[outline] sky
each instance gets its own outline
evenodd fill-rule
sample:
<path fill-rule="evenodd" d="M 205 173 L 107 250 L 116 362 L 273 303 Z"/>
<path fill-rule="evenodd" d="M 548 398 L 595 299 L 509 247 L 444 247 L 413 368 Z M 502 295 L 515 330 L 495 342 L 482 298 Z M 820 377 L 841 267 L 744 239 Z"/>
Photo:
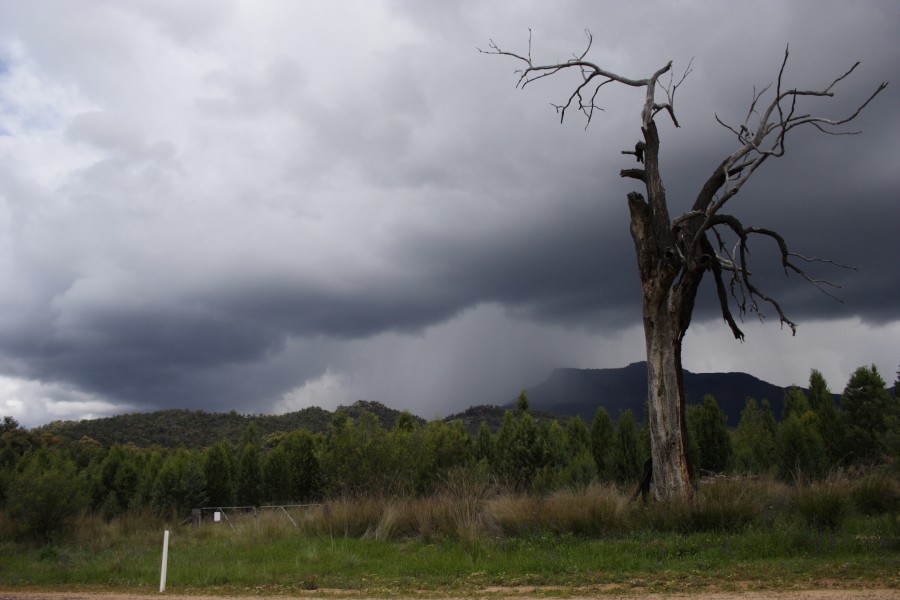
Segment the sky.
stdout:
<path fill-rule="evenodd" d="M 761 282 L 799 326 L 795 337 L 772 315 L 745 318 L 746 342 L 736 342 L 721 318 L 711 285 L 704 285 L 684 347 L 684 367 L 695 372 L 743 371 L 779 385 L 804 384 L 815 367 L 838 393 L 857 366 L 876 364 L 890 386 L 900 363 L 900 168 L 900 3 L 826 1 L 459 1 L 57 0 L 0 0 L 0 412 L 26 425 L 170 408 L 265 415 L 372 400 L 431 419 L 479 404 L 504 404 L 560 367 L 616 368 L 644 358 L 639 288 L 625 196 L 637 183 L 618 176 L 634 162 L 620 152 L 638 141 L 642 90 L 606 85 L 590 125 L 573 112 L 562 124 L 552 105 L 566 100 L 579 75 L 565 72 L 518 90 L 514 60 L 478 53 L 492 41 L 513 52 L 531 52 L 536 62 L 562 62 L 585 48 L 587 29 L 594 35 L 589 60 L 626 77 L 645 78 L 672 59 L 676 73 L 692 68 L 675 100 L 680 129 L 660 117 L 661 164 L 672 215 L 685 211 L 714 167 L 737 147 L 733 134 L 716 122 L 740 123 L 754 94 L 775 79 L 787 45 L 791 50 L 784 79 L 792 86 L 821 89 L 859 60 L 861 65 L 829 98 L 809 99 L 802 109 L 829 117 L 845 117 L 883 81 L 893 81 L 841 137 L 801 130 L 788 139 L 786 156 L 767 162 L 732 202 L 731 210 L 747 224 L 775 229 L 801 254 L 832 259 L 858 271 L 813 262 L 809 273 L 840 285 L 834 301 L 798 276 L 785 276 L 770 245 L 758 240 L 752 248 Z"/>

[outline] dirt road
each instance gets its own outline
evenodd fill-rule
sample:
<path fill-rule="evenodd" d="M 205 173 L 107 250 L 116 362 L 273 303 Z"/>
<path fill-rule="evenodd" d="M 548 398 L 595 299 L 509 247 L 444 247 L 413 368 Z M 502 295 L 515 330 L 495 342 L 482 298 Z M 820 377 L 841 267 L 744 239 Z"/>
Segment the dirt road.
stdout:
<path fill-rule="evenodd" d="M 579 596 L 564 596 L 565 600 L 712 600 L 900 600 L 900 589 L 874 589 L 848 590 L 829 589 L 821 590 L 746 592 L 676 593 L 644 593 L 632 591 L 625 594 L 599 592 L 595 595 Z M 171 595 L 173 594 L 136 595 L 112 593 L 54 592 L 13 592 L 0 590 L 0 600 L 161 600 L 212 600 L 245 600 L 250 597 L 259 600 L 285 600 L 286 596 L 242 596 L 236 597 Z M 356 600 L 363 600 L 360 596 L 345 592 L 332 594 L 311 593 L 294 596 L 306 600 L 334 600 L 342 598 L 352 598 Z M 514 592 L 507 595 L 500 590 L 491 590 L 483 595 L 468 596 L 464 598 L 482 597 L 494 600 L 506 600 L 528 598 L 529 594 Z M 435 600 L 465 600 L 460 598 L 438 596 Z M 554 600 L 542 594 L 538 596 L 541 600 Z M 417 596 L 415 600 L 428 600 L 428 596 Z"/>

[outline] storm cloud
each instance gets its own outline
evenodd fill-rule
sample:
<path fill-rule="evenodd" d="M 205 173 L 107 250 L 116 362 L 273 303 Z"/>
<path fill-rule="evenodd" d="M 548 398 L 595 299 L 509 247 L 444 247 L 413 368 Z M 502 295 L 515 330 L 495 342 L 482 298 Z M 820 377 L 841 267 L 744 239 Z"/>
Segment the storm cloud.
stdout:
<path fill-rule="evenodd" d="M 531 48 L 536 60 L 560 61 L 585 48 L 585 28 L 593 32 L 592 60 L 611 70 L 640 79 L 673 59 L 677 73 L 692 68 L 676 100 L 680 129 L 661 120 L 663 173 L 673 213 L 685 210 L 716 164 L 733 150 L 733 136 L 715 121 L 743 121 L 753 92 L 772 82 L 790 43 L 786 79 L 795 86 L 820 88 L 861 60 L 833 99 L 812 99 L 806 110 L 839 117 L 851 113 L 883 80 L 897 79 L 900 6 L 893 2 L 646 2 L 631 6 L 610 2 L 309 2 L 295 3 L 142 1 L 127 3 L 79 0 L 27 3 L 0 0 L 0 365 L 0 410 L 26 424 L 169 407 L 264 413 L 372 399 L 431 419 L 479 403 L 504 403 L 557 367 L 612 367 L 643 359 L 639 291 L 625 197 L 635 183 L 618 177 L 639 134 L 640 91 L 605 87 L 590 126 L 574 112 L 561 124 L 551 104 L 566 100 L 578 76 L 568 72 L 517 90 L 514 61 L 477 52 L 491 41 L 519 53 Z M 811 129 L 789 138 L 786 157 L 768 162 L 732 203 L 744 223 L 779 230 L 797 252 L 860 268 L 856 271 L 812 262 L 810 273 L 838 284 L 834 299 L 779 268 L 775 249 L 761 240 L 753 249 L 757 277 L 800 326 L 796 338 L 778 328 L 777 317 L 761 327 L 749 320 L 745 344 L 732 340 L 707 285 L 685 345 L 686 366 L 692 370 L 743 370 L 778 384 L 801 383 L 818 367 L 838 392 L 855 366 L 874 363 L 892 380 L 900 334 L 898 97 L 896 81 L 846 130 L 862 134 L 830 137 Z"/>

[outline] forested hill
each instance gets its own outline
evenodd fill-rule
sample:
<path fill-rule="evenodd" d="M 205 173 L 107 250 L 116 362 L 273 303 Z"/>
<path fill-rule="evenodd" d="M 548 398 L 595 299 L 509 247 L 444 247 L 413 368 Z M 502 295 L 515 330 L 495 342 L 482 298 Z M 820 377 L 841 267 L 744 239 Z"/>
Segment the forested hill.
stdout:
<path fill-rule="evenodd" d="M 589 422 L 599 406 L 603 406 L 615 421 L 622 410 L 631 410 L 638 421 L 644 420 L 644 400 L 647 396 L 646 362 L 637 362 L 622 368 L 600 369 L 556 369 L 546 381 L 526 390 L 532 408 L 570 416 L 578 415 Z M 694 373 L 684 370 L 684 383 L 687 404 L 700 404 L 706 394 L 712 395 L 726 415 L 729 427 L 736 427 L 748 396 L 759 401 L 768 400 L 776 418 L 780 418 L 786 389 L 741 372 L 717 373 Z M 840 400 L 839 395 L 834 395 L 836 402 Z"/>
<path fill-rule="evenodd" d="M 281 415 L 242 415 L 235 412 L 221 413 L 175 409 L 144 413 L 133 413 L 91 420 L 71 421 L 58 421 L 36 428 L 35 432 L 56 435 L 73 441 L 88 437 L 105 446 L 113 444 L 133 444 L 140 447 L 162 446 L 167 447 L 204 448 L 222 440 L 237 443 L 250 423 L 254 424 L 262 439 L 274 433 L 291 431 L 302 428 L 314 432 L 325 432 L 335 413 L 318 407 L 313 407 Z M 353 419 L 364 410 L 374 413 L 386 428 L 392 428 L 400 412 L 376 402 L 359 401 L 350 406 L 341 408 Z"/>
<path fill-rule="evenodd" d="M 274 433 L 304 429 L 314 432 L 325 432 L 335 413 L 317 406 L 282 415 L 242 415 L 235 412 L 217 413 L 174 409 L 148 413 L 135 413 L 93 420 L 55 422 L 35 429 L 39 433 L 47 433 L 73 440 L 89 437 L 104 445 L 131 443 L 141 447 L 149 446 L 203 448 L 223 439 L 238 443 L 249 423 L 253 423 L 263 439 Z M 631 410 L 638 421 L 643 421 L 647 391 L 645 363 L 639 362 L 617 369 L 557 369 L 543 382 L 526 390 L 533 416 L 539 421 L 568 418 L 577 415 L 590 422 L 601 405 L 615 421 L 622 410 Z M 781 417 L 785 389 L 744 373 L 716 373 L 696 374 L 685 370 L 684 381 L 688 404 L 700 404 L 705 394 L 711 394 L 725 413 L 729 428 L 737 425 L 747 397 L 769 401 L 776 419 Z M 515 406 L 515 401 L 511 399 L 506 406 L 476 406 L 447 417 L 443 421 L 460 421 L 473 435 L 483 420 L 495 432 L 502 422 L 504 410 Z M 359 401 L 344 409 L 352 419 L 364 410 L 374 413 L 386 428 L 392 428 L 400 412 L 377 402 Z"/>

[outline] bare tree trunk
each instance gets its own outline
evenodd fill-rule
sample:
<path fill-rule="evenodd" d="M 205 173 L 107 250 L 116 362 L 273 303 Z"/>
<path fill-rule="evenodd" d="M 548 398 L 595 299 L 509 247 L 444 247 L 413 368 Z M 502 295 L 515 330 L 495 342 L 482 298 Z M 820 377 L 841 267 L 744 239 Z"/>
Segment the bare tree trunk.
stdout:
<path fill-rule="evenodd" d="M 723 318 L 737 340 L 744 337 L 731 311 L 729 294 L 741 315 L 760 312 L 760 302 L 774 308 L 781 322 L 794 331 L 797 326 L 788 319 L 778 302 L 753 285 L 748 264 L 750 236 L 767 238 L 778 245 L 784 270 L 796 273 L 830 296 L 823 287 L 834 284 L 810 277 L 799 264 L 803 262 L 832 262 L 791 253 L 781 234 L 765 228 L 746 227 L 735 216 L 721 212 L 725 204 L 738 193 L 749 178 L 768 158 L 783 156 L 786 133 L 796 127 L 809 125 L 832 135 L 853 133 L 832 130 L 853 120 L 888 84 L 883 82 L 851 115 L 837 119 L 815 116 L 798 109 L 797 102 L 807 97 L 833 97 L 833 89 L 856 69 L 858 62 L 824 88 L 816 90 L 785 88 L 782 81 L 788 57 L 787 47 L 776 83 L 754 92 L 745 122 L 737 127 L 715 119 L 738 138 L 738 148 L 720 163 L 700 190 L 691 210 L 671 221 L 658 162 L 659 142 L 655 116 L 664 110 L 679 128 L 673 104 L 676 91 L 691 71 L 690 64 L 681 78 L 660 84 L 657 80 L 672 69 L 671 61 L 646 79 L 631 79 L 604 69 L 586 59 L 593 38 L 588 31 L 587 49 L 562 64 L 534 64 L 531 54 L 531 35 L 525 56 L 503 50 L 491 41 L 487 53 L 511 57 L 526 65 L 519 72 L 519 87 L 573 68 L 580 73 L 579 82 L 564 104 L 554 105 L 562 121 L 569 109 L 583 113 L 589 124 L 596 108 L 595 99 L 602 86 L 614 83 L 646 90 L 641 117 L 642 141 L 622 154 L 635 156 L 639 166 L 620 171 L 620 176 L 643 181 L 647 197 L 636 191 L 627 194 L 643 298 L 643 314 L 648 370 L 648 408 L 651 438 L 652 488 L 655 499 L 693 500 L 694 490 L 688 463 L 681 344 L 690 323 L 699 284 L 707 270 L 713 275 Z M 765 106 L 763 96 L 774 86 L 774 98 Z M 738 239 L 732 250 L 723 238 L 729 234 Z M 658 103 L 655 98 L 657 88 L 666 94 L 666 102 Z"/>
<path fill-rule="evenodd" d="M 655 500 L 678 499 L 690 502 L 693 498 L 694 490 L 687 458 L 687 445 L 685 415 L 685 404 L 681 358 L 681 335 L 673 325 L 676 320 L 659 313 L 667 311 L 666 305 L 649 306 L 644 304 L 644 322 L 647 362 L 648 392 L 648 416 L 651 439 L 651 455 L 653 468 L 652 489 Z"/>
<path fill-rule="evenodd" d="M 699 283 L 705 269 L 695 260 L 684 256 L 672 228 L 666 205 L 666 196 L 658 165 L 659 140 L 655 123 L 649 119 L 644 129 L 644 169 L 622 173 L 644 181 L 648 201 L 638 192 L 628 194 L 632 237 L 634 241 L 643 297 L 643 320 L 646 346 L 648 387 L 648 416 L 651 439 L 651 454 L 653 470 L 652 487 L 654 498 L 693 501 L 694 489 L 688 463 L 681 349 L 682 340 L 688 327 Z"/>

